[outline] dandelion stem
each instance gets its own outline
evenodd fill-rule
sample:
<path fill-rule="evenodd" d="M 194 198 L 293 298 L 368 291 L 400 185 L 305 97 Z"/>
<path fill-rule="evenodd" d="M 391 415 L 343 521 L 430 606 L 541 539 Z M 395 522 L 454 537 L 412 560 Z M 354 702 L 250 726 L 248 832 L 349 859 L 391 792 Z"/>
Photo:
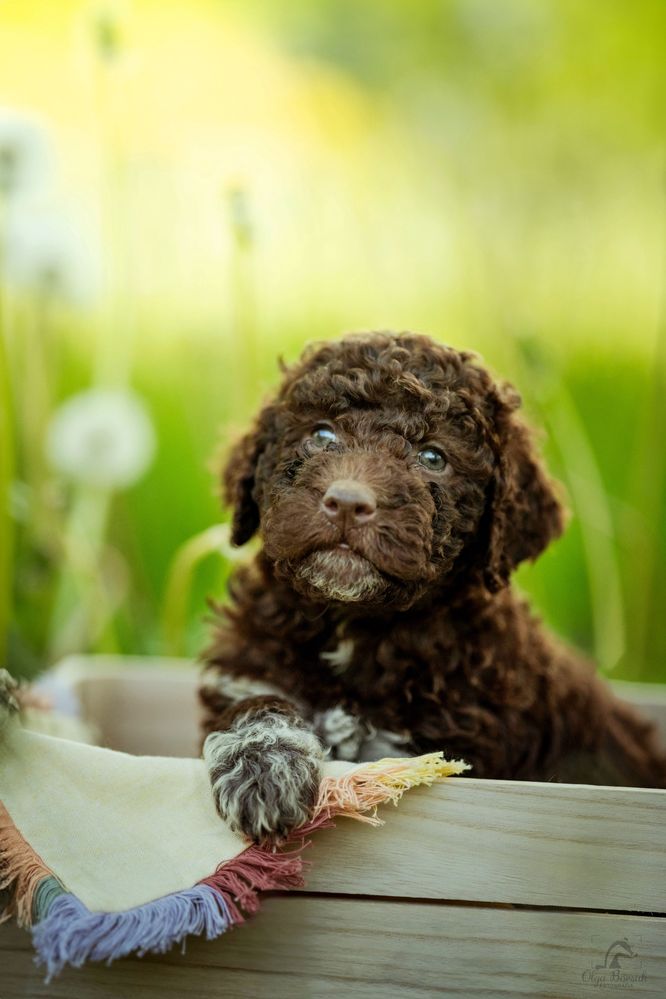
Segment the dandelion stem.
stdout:
<path fill-rule="evenodd" d="M 173 557 L 168 575 L 164 604 L 163 627 L 165 646 L 165 654 L 179 656 L 184 653 L 186 624 L 192 582 L 196 568 L 203 559 L 214 553 L 221 554 L 229 561 L 236 561 L 240 556 L 231 549 L 228 524 L 219 524 L 211 527 L 189 539 L 180 546 Z"/>
<path fill-rule="evenodd" d="M 14 433 L 9 364 L 7 348 L 7 305 L 4 280 L 4 221 L 3 206 L 0 200 L 0 667 L 6 658 L 8 650 L 8 635 L 12 609 L 14 532 L 10 506 L 10 492 L 14 474 Z"/>
<path fill-rule="evenodd" d="M 0 242 L 0 664 L 5 660 L 7 653 L 7 646 L 12 604 L 13 525 L 10 510 L 10 491 L 13 478 L 14 460 L 12 408 L 9 375 L 9 370 L 5 339 L 5 305 L 2 284 L 2 273 L 1 268 L 2 250 Z"/>
<path fill-rule="evenodd" d="M 111 497 L 108 491 L 78 485 L 64 532 L 63 567 L 56 588 L 48 642 L 49 660 L 54 661 L 66 654 L 88 646 L 92 619 L 105 624 L 111 612 L 107 605 L 106 593 L 101 575 L 101 554 L 106 533 Z"/>
<path fill-rule="evenodd" d="M 232 383 L 232 391 L 235 395 L 234 412 L 239 415 L 247 412 L 258 378 L 258 354 L 256 312 L 253 275 L 253 233 L 247 192 L 241 187 L 232 187 L 228 192 L 228 201 L 231 248 L 229 280 L 232 315 L 232 341 L 234 345 L 236 370 Z"/>
<path fill-rule="evenodd" d="M 552 429 L 555 444 L 562 456 L 567 476 L 567 482 L 578 514 L 587 571 L 593 623 L 595 655 L 601 669 L 608 673 L 617 666 L 626 649 L 625 618 L 621 580 L 613 520 L 601 472 L 588 435 L 574 402 L 566 389 L 561 386 L 556 400 L 551 403 L 545 419 Z"/>
<path fill-rule="evenodd" d="M 626 649 L 626 618 L 614 523 L 600 467 L 590 438 L 575 401 L 550 356 L 541 356 L 536 343 L 515 339 L 514 344 L 516 360 L 524 369 L 523 384 L 534 384 L 536 399 L 542 409 L 543 419 L 550 431 L 553 442 L 560 454 L 568 488 L 579 520 L 591 608 L 594 654 L 602 670 L 609 673 L 617 666 Z"/>
<path fill-rule="evenodd" d="M 666 335 L 666 205 L 662 199 L 660 207 L 662 218 L 662 277 L 655 341 L 649 374 L 646 383 L 641 410 L 637 416 L 631 480 L 635 508 L 640 510 L 645 529 L 636 533 L 633 541 L 628 590 L 630 636 L 638 668 L 649 669 L 651 656 L 657 654 L 652 632 L 657 621 L 661 622 L 660 587 L 659 573 L 663 564 L 659 541 L 659 530 L 666 504 Z M 635 668 L 630 675 L 632 679 L 640 679 Z"/>

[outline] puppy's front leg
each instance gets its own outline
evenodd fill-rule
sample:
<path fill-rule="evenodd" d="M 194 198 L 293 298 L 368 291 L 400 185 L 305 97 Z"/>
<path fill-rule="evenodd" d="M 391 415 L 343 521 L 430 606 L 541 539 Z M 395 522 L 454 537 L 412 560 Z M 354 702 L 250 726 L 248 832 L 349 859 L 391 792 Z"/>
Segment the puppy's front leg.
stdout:
<path fill-rule="evenodd" d="M 410 734 L 406 731 L 397 733 L 378 728 L 360 715 L 354 707 L 348 707 L 340 704 L 328 710 L 315 713 L 313 722 L 315 731 L 329 750 L 332 758 L 357 762 L 375 761 L 387 757 L 406 754 L 410 745 Z"/>
<path fill-rule="evenodd" d="M 291 702 L 278 697 L 260 696 L 242 700 L 230 707 L 220 720 L 222 731 L 211 732 L 206 738 L 203 751 L 218 812 L 233 830 L 257 842 L 284 840 L 291 830 L 306 822 L 310 816 L 317 797 L 324 751 L 319 740 Z"/>

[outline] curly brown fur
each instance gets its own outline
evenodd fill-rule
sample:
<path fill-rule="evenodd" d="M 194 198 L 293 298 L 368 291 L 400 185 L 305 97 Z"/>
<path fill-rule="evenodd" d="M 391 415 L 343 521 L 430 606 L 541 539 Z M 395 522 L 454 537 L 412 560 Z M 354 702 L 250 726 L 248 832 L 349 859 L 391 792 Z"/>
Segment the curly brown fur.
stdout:
<path fill-rule="evenodd" d="M 225 727 L 230 705 L 250 716 L 243 692 L 283 696 L 282 709 L 310 722 L 338 755 L 367 759 L 392 747 L 414 753 L 440 749 L 471 762 L 474 776 L 666 786 L 666 758 L 650 725 L 614 697 L 589 664 L 551 638 L 509 584 L 510 573 L 524 560 L 536 558 L 563 529 L 564 519 L 556 488 L 546 475 L 527 429 L 516 414 L 521 399 L 510 385 L 495 382 L 472 353 L 458 351 L 416 334 L 370 333 L 308 348 L 299 362 L 286 370 L 278 393 L 260 412 L 253 428 L 232 450 L 224 472 L 225 501 L 233 508 L 233 541 L 240 546 L 261 530 L 263 550 L 231 580 L 231 605 L 219 609 L 220 620 L 201 690 L 208 733 Z M 423 452 L 436 447 L 446 461 L 442 467 L 424 467 Z"/>

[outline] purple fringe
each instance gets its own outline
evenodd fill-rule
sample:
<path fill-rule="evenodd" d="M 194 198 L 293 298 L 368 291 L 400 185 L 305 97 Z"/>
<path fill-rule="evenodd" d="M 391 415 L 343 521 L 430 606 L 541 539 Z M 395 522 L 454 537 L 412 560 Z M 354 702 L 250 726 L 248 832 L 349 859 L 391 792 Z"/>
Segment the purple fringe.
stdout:
<path fill-rule="evenodd" d="M 88 960 L 111 961 L 136 951 L 140 957 L 147 952 L 163 953 L 190 934 L 205 935 L 206 939 L 213 939 L 233 926 L 235 921 L 223 896 L 208 885 L 201 884 L 123 912 L 92 912 L 73 894 L 63 894 L 54 899 L 49 908 L 48 915 L 33 927 L 32 934 L 38 962 L 46 965 L 47 983 L 68 964 L 78 968 Z"/>

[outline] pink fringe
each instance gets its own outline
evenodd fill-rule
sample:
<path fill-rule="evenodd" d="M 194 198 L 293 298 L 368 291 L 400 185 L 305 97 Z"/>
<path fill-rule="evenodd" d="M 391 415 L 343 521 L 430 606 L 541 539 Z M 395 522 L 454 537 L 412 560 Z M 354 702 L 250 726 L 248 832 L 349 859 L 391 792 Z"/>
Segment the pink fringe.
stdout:
<path fill-rule="evenodd" d="M 320 829 L 333 825 L 329 816 L 322 813 L 307 824 L 292 832 L 285 842 L 277 846 L 253 844 L 236 857 L 220 865 L 214 874 L 198 883 L 208 885 L 220 893 L 235 923 L 242 923 L 247 915 L 254 915 L 260 908 L 259 891 L 277 891 L 305 887 L 303 872 L 305 863 L 301 855 L 310 844 L 309 836 Z"/>
<path fill-rule="evenodd" d="M 8 813 L 0 801 L 0 889 L 10 889 L 10 899 L 4 910 L 0 911 L 0 923 L 15 915 L 19 926 L 31 926 L 32 905 L 34 894 L 40 881 L 45 877 L 51 876 L 52 872 L 24 839 L 14 824 Z"/>

